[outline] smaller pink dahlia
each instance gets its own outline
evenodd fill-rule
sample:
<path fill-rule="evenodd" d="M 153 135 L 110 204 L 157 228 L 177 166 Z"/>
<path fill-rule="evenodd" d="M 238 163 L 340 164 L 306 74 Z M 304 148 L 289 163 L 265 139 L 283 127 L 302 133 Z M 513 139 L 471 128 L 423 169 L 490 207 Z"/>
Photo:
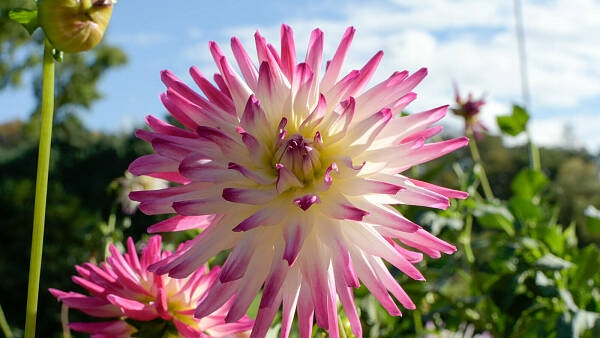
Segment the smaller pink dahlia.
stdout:
<path fill-rule="evenodd" d="M 488 132 L 487 128 L 478 118 L 481 108 L 486 103 L 483 97 L 474 100 L 472 93 L 469 93 L 466 99 L 461 98 L 458 87 L 455 82 L 454 87 L 455 93 L 456 107 L 451 109 L 453 113 L 464 118 L 465 124 L 465 133 L 472 132 L 479 140 L 483 132 Z"/>
<path fill-rule="evenodd" d="M 128 252 L 122 255 L 114 246 L 110 246 L 110 256 L 99 266 L 89 263 L 75 267 L 80 276 L 73 276 L 73 281 L 87 290 L 91 296 L 73 292 L 65 292 L 55 289 L 48 290 L 59 300 L 68 306 L 92 316 L 102 318 L 114 318 L 110 321 L 82 323 L 70 323 L 70 328 L 76 331 L 89 333 L 94 337 L 128 337 L 137 332 L 141 334 L 144 329 L 144 322 L 154 321 L 153 327 L 160 327 L 166 331 L 170 330 L 175 331 L 182 337 L 222 337 L 250 330 L 254 322 L 246 316 L 235 322 L 225 323 L 225 317 L 231 305 L 229 301 L 212 313 L 200 318 L 194 318 L 194 312 L 197 304 L 205 295 L 208 288 L 216 279 L 221 271 L 220 267 L 215 267 L 208 272 L 206 264 L 185 279 L 175 279 L 147 271 L 148 266 L 170 256 L 171 252 L 161 250 L 161 236 L 152 236 L 139 259 L 132 239 L 128 238 L 127 244 Z M 185 244 L 178 249 L 184 249 Z"/>

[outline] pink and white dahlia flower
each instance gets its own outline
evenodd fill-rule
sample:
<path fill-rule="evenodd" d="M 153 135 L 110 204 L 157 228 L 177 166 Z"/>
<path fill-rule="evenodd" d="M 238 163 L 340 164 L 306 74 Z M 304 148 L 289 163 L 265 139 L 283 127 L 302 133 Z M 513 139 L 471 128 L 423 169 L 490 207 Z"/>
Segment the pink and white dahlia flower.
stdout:
<path fill-rule="evenodd" d="M 238 321 L 224 321 L 233 300 L 223 303 L 210 314 L 200 317 L 194 317 L 194 312 L 199 300 L 206 296 L 206 292 L 217 279 L 221 271 L 220 267 L 214 267 L 209 273 L 204 264 L 184 279 L 175 279 L 147 271 L 148 266 L 172 255 L 169 251 L 161 251 L 161 236 L 153 236 L 149 240 L 139 259 L 132 238 L 127 239 L 128 252 L 123 255 L 114 246 L 110 246 L 110 256 L 99 266 L 89 263 L 75 267 L 80 276 L 73 276 L 73 281 L 87 290 L 91 296 L 73 292 L 65 292 L 54 289 L 49 290 L 58 300 L 93 317 L 112 318 L 112 321 L 70 323 L 70 328 L 77 331 L 89 333 L 94 337 L 128 337 L 136 333 L 141 334 L 151 329 L 165 333 L 171 330 L 183 337 L 222 337 L 250 330 L 253 324 L 247 316 L 240 317 Z M 151 326 L 145 326 L 144 322 L 154 321 Z"/>
<path fill-rule="evenodd" d="M 151 266 L 150 270 L 176 278 L 185 278 L 222 250 L 232 250 L 208 296 L 199 303 L 195 315 L 203 318 L 235 296 L 225 320 L 231 323 L 243 317 L 261 287 L 263 293 L 252 334 L 255 338 L 264 336 L 281 304 L 283 317 L 281 336 L 288 336 L 295 310 L 298 314 L 300 336 L 310 337 L 313 319 L 332 336 L 338 336 L 337 302 L 339 298 L 355 334 L 361 337 L 362 330 L 351 292 L 361 281 L 393 316 L 401 314 L 389 291 L 405 308 L 413 309 L 415 305 L 389 272 L 384 259 L 415 280 L 425 279 L 413 265 L 422 259 L 422 254 L 408 249 L 415 248 L 435 258 L 455 252 L 455 247 L 435 237 L 397 212 L 391 205 L 404 204 L 446 208 L 450 198 L 465 198 L 468 194 L 415 180 L 399 174 L 411 167 L 441 156 L 467 144 L 466 137 L 431 144 L 424 141 L 442 130 L 440 126 L 428 128 L 447 114 L 447 105 L 404 117 L 398 115 L 417 95 L 410 91 L 426 76 L 427 70 L 421 69 L 409 76 L 408 71 L 398 72 L 370 89 L 364 90 L 384 54 L 380 51 L 362 67 L 340 78 L 341 69 L 355 31 L 352 27 L 347 29 L 337 50 L 322 74 L 323 34 L 318 28 L 312 32 L 304 62 L 298 63 L 291 28 L 283 24 L 279 52 L 257 32 L 255 36 L 259 65 L 258 69 L 235 36 L 230 43 L 241 73 L 241 77 L 214 41 L 209 43 L 210 50 L 219 70 L 214 77 L 215 87 L 195 66 L 190 69 L 191 76 L 205 96 L 198 94 L 166 70 L 160 75 L 168 90 L 160 96 L 166 108 L 186 129 L 177 128 L 149 115 L 146 122 L 153 131 L 137 130 L 137 136 L 151 143 L 157 153 L 138 158 L 128 169 L 136 175 L 154 175 L 181 184 L 166 189 L 131 193 L 130 198 L 141 202 L 140 209 L 147 214 L 178 213 L 175 217 L 151 227 L 148 232 L 176 231 L 194 228 L 206 228 L 186 249 Z"/>

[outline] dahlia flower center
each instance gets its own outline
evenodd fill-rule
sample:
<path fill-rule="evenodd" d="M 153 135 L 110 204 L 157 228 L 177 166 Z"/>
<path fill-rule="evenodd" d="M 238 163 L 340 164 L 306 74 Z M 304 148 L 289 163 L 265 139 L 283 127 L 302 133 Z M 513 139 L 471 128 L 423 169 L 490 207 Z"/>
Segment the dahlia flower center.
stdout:
<path fill-rule="evenodd" d="M 282 140 L 273 157 L 273 164 L 278 171 L 282 166 L 290 170 L 301 182 L 306 183 L 314 178 L 315 174 L 321 169 L 320 155 L 313 140 L 306 138 L 299 134 L 294 134 Z"/>

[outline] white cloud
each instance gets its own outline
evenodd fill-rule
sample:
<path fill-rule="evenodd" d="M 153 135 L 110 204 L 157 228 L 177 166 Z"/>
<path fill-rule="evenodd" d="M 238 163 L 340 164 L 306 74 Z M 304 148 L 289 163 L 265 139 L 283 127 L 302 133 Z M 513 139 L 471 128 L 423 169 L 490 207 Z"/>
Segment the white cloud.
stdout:
<path fill-rule="evenodd" d="M 355 25 L 357 31 L 345 70 L 360 68 L 377 50 L 383 49 L 386 54 L 374 79 L 380 81 L 399 68 L 414 71 L 423 66 L 428 66 L 430 75 L 417 89 L 420 98 L 410 108 L 420 110 L 452 102 L 451 80 L 457 80 L 463 93 L 471 91 L 477 94 L 485 92 L 488 103 L 483 114 L 484 121 L 495 130 L 495 115 L 508 113 L 512 102 L 519 102 L 521 97 L 518 55 L 514 26 L 513 2 L 504 0 L 485 1 L 475 0 L 442 1 L 438 0 L 397 0 L 393 2 L 356 2 L 344 5 L 336 20 L 326 16 L 322 18 L 289 17 L 281 19 L 294 28 L 299 59 L 304 55 L 310 31 L 317 26 L 325 32 L 325 58 L 331 57 L 347 25 Z M 546 1 L 523 1 L 530 83 L 534 116 L 531 127 L 535 139 L 547 145 L 560 139 L 566 122 L 570 124 L 588 147 L 596 148 L 600 147 L 600 137 L 590 136 L 599 133 L 590 129 L 590 125 L 600 126 L 600 118 L 581 113 L 565 115 L 567 112 L 590 111 L 581 105 L 600 96 L 600 12 L 600 2 L 592 0 L 550 0 Z M 253 34 L 258 27 L 263 35 L 277 46 L 279 41 L 279 25 L 262 27 L 236 26 L 226 28 L 221 32 L 223 37 L 238 35 L 251 55 L 254 50 Z M 543 111 L 559 109 L 566 111 L 561 117 L 544 118 Z M 201 48 L 193 47 L 184 51 L 184 56 L 194 56 L 197 63 Z M 229 52 L 229 38 L 219 41 L 223 50 Z M 216 69 L 207 58 L 200 69 Z M 208 55 L 208 49 L 204 47 L 202 53 Z"/>
<path fill-rule="evenodd" d="M 168 36 L 162 33 L 154 32 L 138 32 L 134 33 L 122 33 L 117 35 L 111 36 L 111 42 L 127 45 L 131 45 L 135 46 L 142 47 L 154 46 L 158 44 L 164 43 L 168 41 Z"/>
<path fill-rule="evenodd" d="M 531 126 L 531 131 L 534 141 L 539 144 L 555 146 L 562 146 L 572 148 L 585 147 L 589 150 L 595 152 L 600 151 L 600 133 L 598 133 L 598 126 L 600 126 L 600 115 L 592 116 L 588 114 L 580 114 L 576 113 L 571 115 L 535 120 Z"/>

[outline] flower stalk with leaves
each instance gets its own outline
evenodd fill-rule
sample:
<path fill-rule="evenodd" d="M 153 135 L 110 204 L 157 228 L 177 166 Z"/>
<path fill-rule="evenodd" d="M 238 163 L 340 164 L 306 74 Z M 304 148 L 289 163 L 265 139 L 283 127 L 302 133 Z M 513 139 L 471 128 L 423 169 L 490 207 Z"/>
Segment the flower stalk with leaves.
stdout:
<path fill-rule="evenodd" d="M 466 136 L 469 137 L 470 141 L 469 146 L 475 166 L 477 172 L 478 172 L 482 188 L 484 192 L 486 199 L 490 200 L 494 199 L 494 195 L 490 185 L 480 156 L 476 142 L 476 139 L 481 139 L 482 133 L 488 130 L 486 126 L 479 120 L 479 115 L 481 111 L 481 107 L 486 104 L 484 98 L 475 99 L 471 93 L 469 93 L 466 99 L 463 99 L 460 94 L 457 84 L 454 83 L 456 106 L 451 109 L 454 114 L 463 118 L 465 127 L 464 127 Z"/>

